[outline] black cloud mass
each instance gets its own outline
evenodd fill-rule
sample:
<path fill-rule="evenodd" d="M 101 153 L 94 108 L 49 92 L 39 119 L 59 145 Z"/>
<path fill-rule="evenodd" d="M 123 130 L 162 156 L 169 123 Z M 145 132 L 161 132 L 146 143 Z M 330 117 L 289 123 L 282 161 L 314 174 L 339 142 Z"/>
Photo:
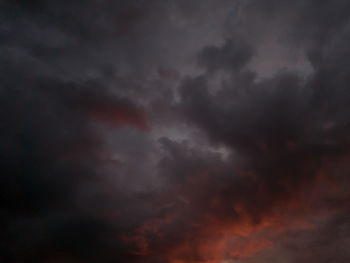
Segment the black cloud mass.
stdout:
<path fill-rule="evenodd" d="M 344 263 L 350 261 L 350 164 L 350 12 L 350 2 L 345 0 L 322 1 L 260 0 L 166 0 L 96 0 L 78 1 L 6 0 L 0 2 L 0 98 L 0 261 L 12 263 L 98 263 L 102 262 L 153 263 L 238 263 L 297 262 Z"/>

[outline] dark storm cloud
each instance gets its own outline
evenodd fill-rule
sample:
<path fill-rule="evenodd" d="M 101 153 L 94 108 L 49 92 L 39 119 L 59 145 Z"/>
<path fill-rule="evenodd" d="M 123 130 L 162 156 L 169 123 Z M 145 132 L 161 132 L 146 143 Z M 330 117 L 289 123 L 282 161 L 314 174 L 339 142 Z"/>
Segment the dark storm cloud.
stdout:
<path fill-rule="evenodd" d="M 5 227 L 2 254 L 6 261 L 13 262 L 25 261 L 30 262 L 69 258 L 80 260 L 98 262 L 107 244 L 101 236 L 110 227 L 86 212 L 87 206 L 79 203 L 79 195 L 87 189 L 90 182 L 103 183 L 102 174 L 97 172 L 99 165 L 99 155 L 103 155 L 104 148 L 92 127 L 94 122 L 116 126 L 128 125 L 142 130 L 145 126 L 144 112 L 129 101 L 120 99 L 112 95 L 98 83 L 66 83 L 56 79 L 33 77 L 9 68 L 1 72 L 8 73 L 1 78 L 2 89 L 1 104 L 1 162 L 2 222 Z"/>
<path fill-rule="evenodd" d="M 199 262 L 259 262 L 265 256 L 276 258 L 286 257 L 287 262 L 327 262 L 332 259 L 341 262 L 349 257 L 348 244 L 348 174 L 350 94 L 347 89 L 350 83 L 348 47 L 350 43 L 348 1 L 312 1 L 305 3 L 290 1 L 142 1 L 46 1 L 2 1 L 0 10 L 0 88 L 1 222 L 4 227 L 1 236 L 1 260 L 5 262 L 161 262 L 176 263 Z M 264 68 L 253 66 L 271 64 L 270 55 L 277 61 L 300 54 L 313 70 L 299 72 L 287 69 L 276 66 L 264 79 Z"/>
<path fill-rule="evenodd" d="M 346 7 L 347 3 L 343 1 L 334 1 L 337 3 L 315 5 L 307 6 L 306 10 L 298 10 L 305 27 L 294 21 L 288 21 L 290 26 L 295 26 L 294 41 L 301 41 L 310 58 L 316 72 L 305 81 L 294 73 L 282 72 L 271 78 L 257 82 L 254 75 L 248 71 L 230 78 L 216 94 L 209 90 L 207 78 L 211 76 L 205 75 L 184 80 L 180 89 L 182 100 L 179 106 L 190 123 L 195 124 L 208 135 L 214 144 L 223 144 L 233 149 L 242 159 L 242 169 L 252 174 L 253 179 L 248 177 L 239 180 L 234 176 L 226 178 L 227 193 L 222 189 L 215 191 L 215 179 L 208 179 L 212 196 L 221 196 L 222 210 L 229 210 L 237 201 L 247 213 L 252 216 L 255 222 L 264 221 L 264 217 L 281 209 L 282 203 L 287 207 L 290 200 L 297 200 L 299 194 L 317 185 L 318 176 L 325 161 L 332 163 L 337 159 L 347 157 L 349 148 L 348 127 L 349 94 L 346 88 L 349 84 L 348 71 L 348 52 L 345 46 L 349 45 L 348 36 L 349 17 L 340 10 Z M 245 53 L 237 49 L 238 54 L 230 54 L 226 45 L 218 48 L 209 47 L 200 53 L 199 60 L 201 64 L 204 57 L 216 65 L 216 68 L 226 68 L 228 58 L 241 56 Z M 279 18 L 280 14 L 268 13 L 279 8 L 281 4 L 270 0 L 267 6 L 265 2 L 248 5 L 247 16 L 251 8 L 258 19 L 256 12 L 261 12 L 261 16 L 270 16 L 274 19 Z M 327 252 L 307 254 L 308 261 L 330 260 L 334 251 L 330 248 Z M 324 25 L 327 8 L 340 16 Z M 348 250 L 342 250 L 341 261 L 348 256 Z M 325 175 L 335 181 L 337 176 L 330 172 Z M 322 231 L 323 238 L 327 240 L 332 238 Z M 348 183 L 344 176 L 338 183 Z M 223 221 L 224 216 L 213 211 Z M 281 13 L 288 12 L 281 6 Z M 255 5 L 260 5 L 270 8 L 266 9 Z M 232 222 L 237 221 L 232 214 Z M 209 49 L 216 50 L 209 54 Z M 239 63 L 239 58 L 234 61 Z"/>
<path fill-rule="evenodd" d="M 135 129 L 145 130 L 148 124 L 143 109 L 129 99 L 118 95 L 110 89 L 106 83 L 95 77 L 87 77 L 82 80 L 67 81 L 66 77 L 58 64 L 69 66 L 69 61 L 78 60 L 87 55 L 86 50 L 110 35 L 109 29 L 98 23 L 92 13 L 92 3 L 70 2 L 68 6 L 63 6 L 59 1 L 48 3 L 44 1 L 15 1 L 10 3 L 2 2 L 1 21 L 1 114 L 1 220 L 3 227 L 1 246 L 1 261 L 6 262 L 53 262 L 60 261 L 105 262 L 122 260 L 123 253 L 129 249 L 121 243 L 119 227 L 100 218 L 106 208 L 110 206 L 101 188 L 108 192 L 108 184 L 103 177 L 105 164 L 101 157 L 105 155 L 103 143 L 94 125 L 102 125 L 116 127 L 129 126 Z M 74 75 L 80 68 L 70 67 Z M 100 68 L 101 75 L 106 74 L 104 68 Z M 115 214 L 120 213 L 120 209 L 116 208 Z M 63 58 L 62 62 L 57 63 L 57 59 Z M 95 185 L 95 189 L 91 191 L 91 185 Z M 111 253 L 112 242 L 114 254 Z M 105 200 L 101 205 L 100 198 Z M 113 206 L 120 202 L 114 201 Z"/>
<path fill-rule="evenodd" d="M 202 50 L 198 60 L 199 65 L 203 67 L 210 72 L 214 72 L 221 69 L 221 70 L 236 71 L 242 68 L 249 60 L 253 54 L 253 52 L 249 45 L 244 43 L 241 43 L 235 40 L 234 41 L 227 39 L 222 47 L 210 46 L 206 47 Z"/>

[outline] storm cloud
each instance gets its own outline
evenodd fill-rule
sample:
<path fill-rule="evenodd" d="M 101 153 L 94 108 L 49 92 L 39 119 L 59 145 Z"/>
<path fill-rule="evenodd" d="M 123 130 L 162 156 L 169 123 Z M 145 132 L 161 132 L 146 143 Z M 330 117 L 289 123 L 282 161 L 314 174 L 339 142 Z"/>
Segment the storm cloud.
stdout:
<path fill-rule="evenodd" d="M 349 202 L 350 106 L 350 51 L 350 2 L 345 0 L 325 1 L 229 0 L 181 1 L 140 0 L 126 1 L 99 0 L 79 1 L 17 1 L 0 2 L 0 128 L 1 220 L 0 262 L 76 262 L 80 263 L 115 262 L 183 263 L 346 262 L 350 260 Z"/>

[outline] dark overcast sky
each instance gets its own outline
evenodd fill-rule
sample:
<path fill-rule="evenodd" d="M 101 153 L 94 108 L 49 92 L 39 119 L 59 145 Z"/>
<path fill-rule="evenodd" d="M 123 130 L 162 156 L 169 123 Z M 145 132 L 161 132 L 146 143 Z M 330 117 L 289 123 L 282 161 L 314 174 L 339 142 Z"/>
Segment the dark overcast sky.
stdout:
<path fill-rule="evenodd" d="M 346 263 L 350 260 L 350 0 L 338 0 L 78 0 L 5 0 L 0 2 L 0 262 L 11 263 Z"/>

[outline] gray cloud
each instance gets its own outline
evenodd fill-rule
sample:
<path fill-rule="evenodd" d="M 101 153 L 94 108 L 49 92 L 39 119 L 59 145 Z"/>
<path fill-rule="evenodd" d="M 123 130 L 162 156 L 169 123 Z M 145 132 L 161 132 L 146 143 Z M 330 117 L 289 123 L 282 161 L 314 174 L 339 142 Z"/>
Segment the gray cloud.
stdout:
<path fill-rule="evenodd" d="M 279 259 L 288 262 L 345 262 L 349 259 L 348 238 L 348 197 L 349 101 L 349 28 L 348 1 L 313 1 L 305 3 L 290 1 L 211 1 L 108 1 L 18 1 L 4 1 L 0 6 L 0 88 L 0 126 L 1 222 L 4 228 L 1 238 L 0 257 L 3 262 L 184 262 L 268 262 Z"/>

